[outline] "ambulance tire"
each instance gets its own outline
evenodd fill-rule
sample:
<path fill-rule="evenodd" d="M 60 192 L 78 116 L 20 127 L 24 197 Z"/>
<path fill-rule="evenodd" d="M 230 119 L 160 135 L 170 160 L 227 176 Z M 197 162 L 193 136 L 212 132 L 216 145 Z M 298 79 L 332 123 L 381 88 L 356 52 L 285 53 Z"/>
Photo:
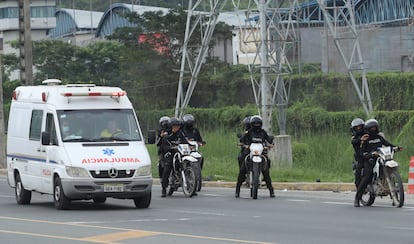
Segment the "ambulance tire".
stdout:
<path fill-rule="evenodd" d="M 60 178 L 57 175 L 54 180 L 54 189 L 53 193 L 54 203 L 55 208 L 59 210 L 65 210 L 69 208 L 71 201 L 70 199 L 65 196 L 61 182 Z"/>
<path fill-rule="evenodd" d="M 22 183 L 20 175 L 17 173 L 15 177 L 15 192 L 16 202 L 21 205 L 26 205 L 30 204 L 32 193 L 32 192 L 25 189 Z"/>
<path fill-rule="evenodd" d="M 102 204 L 106 202 L 107 198 L 105 197 L 97 197 L 93 198 L 94 203 L 97 204 Z"/>
<path fill-rule="evenodd" d="M 135 204 L 136 208 L 148 208 L 150 206 L 151 200 L 151 191 L 150 193 L 144 196 L 138 197 L 133 199 Z"/>

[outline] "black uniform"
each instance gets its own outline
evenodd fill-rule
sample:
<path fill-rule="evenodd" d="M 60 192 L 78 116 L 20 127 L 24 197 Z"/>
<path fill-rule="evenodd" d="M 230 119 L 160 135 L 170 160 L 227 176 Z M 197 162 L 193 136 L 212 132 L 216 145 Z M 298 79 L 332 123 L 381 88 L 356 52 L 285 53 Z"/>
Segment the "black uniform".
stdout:
<path fill-rule="evenodd" d="M 240 142 L 245 145 L 249 145 L 252 143 L 261 143 L 265 144 L 266 143 L 273 144 L 273 139 L 269 136 L 265 130 L 261 128 L 257 128 L 253 127 L 244 135 L 240 138 Z M 270 174 L 269 169 L 270 171 L 270 161 L 264 151 L 264 155 L 267 159 L 267 165 L 263 163 L 262 173 L 271 197 L 274 197 L 274 190 L 271 181 Z M 242 184 L 246 178 L 247 168 L 245 163 L 241 163 L 236 188 L 236 197 L 239 197 L 240 189 Z"/>
<path fill-rule="evenodd" d="M 162 138 L 170 133 L 169 130 L 168 126 L 160 126 L 160 127 L 158 130 L 156 145 L 158 150 L 157 150 L 159 158 L 158 166 L 159 178 L 162 178 L 165 158 L 164 157 L 164 156 L 166 152 L 164 152 L 162 146 L 161 148 L 162 142 Z"/>
<path fill-rule="evenodd" d="M 239 170 L 240 170 L 241 165 L 244 164 L 245 158 L 249 153 L 248 147 L 247 149 L 242 143 L 240 150 L 240 154 L 239 152 L 238 158 Z M 239 139 L 240 139 L 246 135 L 251 128 L 250 120 L 251 116 L 247 116 L 249 117 L 244 118 L 243 122 L 244 126 L 244 133 L 242 136 L 241 134 Z"/>
<path fill-rule="evenodd" d="M 362 147 L 360 151 L 360 157 L 363 157 L 363 162 L 364 174 L 359 185 L 358 184 L 357 192 L 355 198 L 356 201 L 360 201 L 365 190 L 372 178 L 373 174 L 373 168 L 375 165 L 375 159 L 369 156 L 373 152 L 377 150 L 377 148 L 382 146 L 382 145 L 395 147 L 395 146 L 383 138 L 380 134 L 370 134 L 368 139 L 362 143 Z"/>
<path fill-rule="evenodd" d="M 363 140 L 362 142 L 361 137 L 365 134 L 366 134 L 362 129 L 361 131 L 355 132 L 354 131 L 351 141 L 352 146 L 353 144 L 354 152 L 354 159 L 356 163 L 355 168 L 355 184 L 357 188 L 359 184 L 360 184 L 362 171 L 364 164 L 362 155 L 361 153 Z"/>
<path fill-rule="evenodd" d="M 176 133 L 170 132 L 170 134 L 162 138 L 161 143 L 161 149 L 164 153 L 165 151 L 164 158 L 165 158 L 164 163 L 164 167 L 161 185 L 162 183 L 162 188 L 165 189 L 168 187 L 169 179 L 170 174 L 172 169 L 172 165 L 173 157 L 177 150 L 173 147 L 181 143 L 187 143 L 187 141 L 182 131 L 183 130 L 178 130 Z"/>
<path fill-rule="evenodd" d="M 188 127 L 184 126 L 184 128 L 182 130 L 184 134 L 188 139 L 192 141 L 196 141 L 200 143 L 203 143 L 203 139 L 202 139 L 200 131 L 195 127 Z"/>

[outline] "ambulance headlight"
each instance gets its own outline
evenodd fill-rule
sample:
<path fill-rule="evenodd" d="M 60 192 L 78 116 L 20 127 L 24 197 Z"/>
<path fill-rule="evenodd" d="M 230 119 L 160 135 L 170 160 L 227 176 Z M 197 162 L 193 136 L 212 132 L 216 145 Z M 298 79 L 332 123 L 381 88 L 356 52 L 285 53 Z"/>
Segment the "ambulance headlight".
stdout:
<path fill-rule="evenodd" d="M 138 169 L 136 175 L 137 176 L 146 176 L 151 175 L 151 165 L 145 165 L 147 166 L 143 166 L 139 168 Z"/>
<path fill-rule="evenodd" d="M 72 177 L 89 177 L 88 173 L 84 168 L 76 167 L 68 167 L 67 165 L 66 170 L 67 174 Z"/>

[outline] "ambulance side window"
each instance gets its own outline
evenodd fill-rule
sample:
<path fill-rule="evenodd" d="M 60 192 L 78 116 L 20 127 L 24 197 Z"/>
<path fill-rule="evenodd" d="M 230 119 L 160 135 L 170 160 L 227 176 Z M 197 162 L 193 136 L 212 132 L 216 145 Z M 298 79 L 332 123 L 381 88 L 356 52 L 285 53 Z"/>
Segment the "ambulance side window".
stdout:
<path fill-rule="evenodd" d="M 46 129 L 45 129 L 50 135 L 50 145 L 57 145 L 57 139 L 56 128 L 55 126 L 53 114 L 49 113 L 47 113 L 46 118 Z"/>
<path fill-rule="evenodd" d="M 32 113 L 30 126 L 29 139 L 32 140 L 40 141 L 41 129 L 42 124 L 43 110 L 33 110 Z"/>

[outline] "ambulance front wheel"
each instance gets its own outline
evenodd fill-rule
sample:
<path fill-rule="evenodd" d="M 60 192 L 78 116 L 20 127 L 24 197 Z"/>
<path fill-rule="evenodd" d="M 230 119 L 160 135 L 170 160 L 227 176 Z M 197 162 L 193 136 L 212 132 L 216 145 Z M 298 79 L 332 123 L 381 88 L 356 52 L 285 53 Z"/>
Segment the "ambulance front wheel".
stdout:
<path fill-rule="evenodd" d="M 54 180 L 54 192 L 53 190 L 54 204 L 55 208 L 59 210 L 64 210 L 69 208 L 71 200 L 65 196 L 61 182 L 60 178 L 57 175 Z"/>
<path fill-rule="evenodd" d="M 135 198 L 133 199 L 135 204 L 136 208 L 148 208 L 151 202 L 151 191 L 150 193 L 144 196 Z"/>

